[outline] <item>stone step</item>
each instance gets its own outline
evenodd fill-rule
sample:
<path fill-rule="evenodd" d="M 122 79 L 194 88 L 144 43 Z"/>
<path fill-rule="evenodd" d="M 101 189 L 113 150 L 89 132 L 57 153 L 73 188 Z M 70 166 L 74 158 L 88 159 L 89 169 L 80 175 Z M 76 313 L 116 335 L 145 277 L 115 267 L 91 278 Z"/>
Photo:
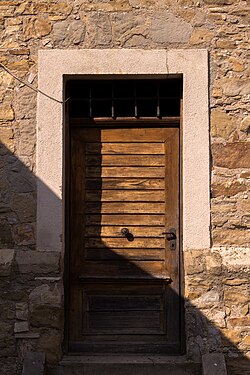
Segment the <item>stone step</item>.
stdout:
<path fill-rule="evenodd" d="M 101 357 L 97 356 L 87 357 L 76 357 L 70 356 L 63 359 L 58 368 L 57 375 L 202 375 L 201 364 L 187 361 L 184 357 L 157 357 L 153 356 L 137 357 Z"/>

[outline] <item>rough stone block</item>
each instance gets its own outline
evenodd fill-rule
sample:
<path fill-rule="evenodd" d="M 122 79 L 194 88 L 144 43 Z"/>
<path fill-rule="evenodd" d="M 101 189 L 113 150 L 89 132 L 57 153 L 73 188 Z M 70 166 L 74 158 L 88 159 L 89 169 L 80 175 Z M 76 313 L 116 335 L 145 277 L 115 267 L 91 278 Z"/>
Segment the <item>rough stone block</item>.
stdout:
<path fill-rule="evenodd" d="M 232 117 L 227 114 L 227 113 L 220 110 L 215 109 L 211 111 L 211 120 L 210 124 L 211 130 L 211 135 L 215 137 L 221 137 L 227 139 L 236 127 Z"/>
<path fill-rule="evenodd" d="M 209 353 L 202 356 L 202 374 L 205 375 L 227 375 L 227 371 L 226 366 L 224 355 L 219 353 Z"/>
<path fill-rule="evenodd" d="M 14 259 L 14 250 L 12 249 L 0 249 L 0 276 L 6 276 L 10 275 L 11 271 L 11 267 Z"/>
<path fill-rule="evenodd" d="M 159 43 L 183 43 L 187 42 L 190 37 L 192 31 L 192 27 L 189 23 L 182 19 L 175 16 L 175 15 L 168 12 L 162 12 L 158 13 L 154 13 L 154 16 L 151 21 L 151 31 L 150 36 L 153 41 Z M 175 30 L 175 32 L 172 31 Z"/>
<path fill-rule="evenodd" d="M 58 307 L 62 305 L 62 290 L 56 285 L 52 287 L 46 284 L 44 284 L 33 289 L 29 296 L 29 302 L 31 306 L 31 307 L 35 305 L 47 305 L 55 307 Z"/>
<path fill-rule="evenodd" d="M 34 273 L 38 274 L 59 273 L 59 264 L 60 254 L 55 252 L 28 251 L 22 251 L 18 251 L 16 256 L 16 260 L 18 267 L 20 273 Z"/>
<path fill-rule="evenodd" d="M 14 333 L 18 333 L 25 332 L 29 331 L 29 325 L 27 321 L 22 321 L 20 322 L 16 322 L 14 326 Z"/>
<path fill-rule="evenodd" d="M 45 355 L 44 353 L 36 352 L 28 352 L 25 357 L 24 360 L 23 366 L 22 375 L 44 375 L 45 373 Z"/>
<path fill-rule="evenodd" d="M 225 145 L 221 143 L 214 144 L 212 147 L 212 152 L 214 165 L 222 167 L 231 168 L 229 169 L 238 168 L 250 168 L 250 143 L 244 142 L 235 142 L 233 143 L 229 143 Z"/>

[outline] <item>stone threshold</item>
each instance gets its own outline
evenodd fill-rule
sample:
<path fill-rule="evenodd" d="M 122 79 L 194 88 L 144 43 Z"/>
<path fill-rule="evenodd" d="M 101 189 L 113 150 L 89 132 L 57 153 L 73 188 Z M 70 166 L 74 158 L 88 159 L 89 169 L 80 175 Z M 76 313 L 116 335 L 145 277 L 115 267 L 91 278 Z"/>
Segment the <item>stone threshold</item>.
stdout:
<path fill-rule="evenodd" d="M 132 355 L 110 354 L 104 355 L 106 354 L 97 355 L 99 354 L 93 355 L 81 355 L 72 353 L 64 356 L 60 362 L 60 365 L 67 366 L 67 365 L 88 364 L 92 363 L 95 364 L 107 363 L 118 364 L 145 364 L 149 363 L 150 364 L 155 363 L 153 364 L 178 363 L 182 364 L 185 363 L 189 364 L 194 363 L 199 363 L 187 359 L 187 356 L 183 355 L 178 356 L 178 355 L 174 356 L 160 355 Z"/>

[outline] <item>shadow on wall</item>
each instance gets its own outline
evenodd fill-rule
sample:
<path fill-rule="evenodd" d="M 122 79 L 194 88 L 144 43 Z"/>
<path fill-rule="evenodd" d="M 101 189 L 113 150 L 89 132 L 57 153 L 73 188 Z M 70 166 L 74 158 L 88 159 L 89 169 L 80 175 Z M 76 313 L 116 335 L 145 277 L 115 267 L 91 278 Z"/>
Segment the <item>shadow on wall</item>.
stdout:
<path fill-rule="evenodd" d="M 36 200 L 36 176 L 11 152 L 1 144 L 0 155 L 1 194 L 0 209 L 0 231 L 1 235 L 0 264 L 1 298 L 0 353 L 0 363 L 4 375 L 20 374 L 23 357 L 27 351 L 45 351 L 49 368 L 57 365 L 62 353 L 64 323 L 64 313 L 62 293 L 63 289 L 62 285 L 63 265 L 58 252 L 48 252 L 36 251 L 35 244 Z M 119 327 L 115 324 L 124 318 L 124 329 L 136 332 L 138 336 L 143 328 L 154 334 L 156 330 L 161 329 L 158 325 L 161 308 L 152 308 L 153 299 L 145 301 L 138 299 L 136 303 L 141 303 L 142 312 L 137 316 L 134 312 L 133 295 L 139 296 L 138 290 L 142 288 L 142 295 L 148 290 L 148 282 L 154 288 L 158 281 L 145 267 L 140 267 L 140 260 L 133 256 L 118 254 L 113 245 L 108 246 L 108 241 L 103 241 L 98 233 L 93 238 L 89 237 L 89 249 L 87 257 L 88 267 L 78 270 L 85 280 L 77 286 L 81 291 L 86 285 L 91 294 L 98 296 L 98 283 L 94 286 L 85 279 L 95 276 L 97 271 L 102 278 L 108 274 L 103 275 L 103 264 L 108 265 L 110 279 L 115 275 L 129 274 L 144 279 L 144 286 L 126 287 L 130 294 L 130 299 L 119 298 L 120 312 L 116 312 L 116 305 L 113 298 L 103 302 L 102 298 L 92 299 L 93 311 L 86 309 L 90 324 L 85 330 L 103 330 L 103 334 L 107 334 L 107 324 L 113 324 L 114 335 L 119 334 Z M 195 306 L 197 299 L 183 301 L 183 297 L 176 294 L 169 283 L 167 289 L 174 299 L 185 305 L 185 326 L 188 358 L 196 360 L 206 352 L 223 352 L 227 353 L 228 373 L 236 375 L 250 374 L 250 364 L 239 348 L 222 333 L 230 330 L 234 342 L 241 342 L 240 333 L 235 327 L 241 319 L 241 324 L 249 322 L 249 314 L 243 317 L 232 317 L 230 327 L 219 328 L 212 320 L 222 316 L 224 322 L 224 304 L 221 294 L 215 304 L 200 310 Z M 201 283 L 207 284 L 207 297 L 220 283 L 220 275 L 212 276 L 205 273 L 193 278 L 197 284 L 197 292 Z M 43 184 L 45 200 L 44 204 L 60 205 L 59 199 Z M 99 221 L 102 204 L 97 201 L 92 209 Z M 107 284 L 106 294 L 117 294 L 116 283 Z M 100 307 L 105 302 L 107 315 Z M 110 313 L 114 314 L 112 321 L 107 317 Z M 241 275 L 242 279 L 248 279 L 248 275 Z M 119 293 L 123 289 L 120 282 Z M 155 301 L 156 306 L 160 306 L 159 301 Z M 134 244 L 135 238 L 128 243 Z M 213 318 L 209 320 L 205 313 Z M 85 349 L 89 349 L 86 342 Z M 164 346 L 164 341 L 160 343 Z"/>

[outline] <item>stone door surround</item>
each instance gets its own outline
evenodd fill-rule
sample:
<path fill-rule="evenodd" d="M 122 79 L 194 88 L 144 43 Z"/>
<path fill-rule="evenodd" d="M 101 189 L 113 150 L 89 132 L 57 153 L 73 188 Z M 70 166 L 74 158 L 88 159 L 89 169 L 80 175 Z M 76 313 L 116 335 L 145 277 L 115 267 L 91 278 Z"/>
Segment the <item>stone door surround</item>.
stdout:
<path fill-rule="evenodd" d="M 183 231 L 183 250 L 210 248 L 209 158 L 209 118 L 208 95 L 208 52 L 203 49 L 156 50 L 124 49 L 76 49 L 74 50 L 40 50 L 38 64 L 38 89 L 60 101 L 64 100 L 64 76 L 80 75 L 85 78 L 96 78 L 108 75 L 112 77 L 127 75 L 131 78 L 146 77 L 154 78 L 158 76 L 165 77 L 170 74 L 183 74 L 183 96 L 182 129 L 183 146 L 182 153 L 182 168 L 183 172 L 182 185 L 183 215 L 182 219 Z M 38 98 L 37 127 L 37 162 L 36 167 L 37 181 L 37 250 L 44 251 L 64 251 L 64 157 L 64 105 L 50 99 L 39 93 Z"/>

